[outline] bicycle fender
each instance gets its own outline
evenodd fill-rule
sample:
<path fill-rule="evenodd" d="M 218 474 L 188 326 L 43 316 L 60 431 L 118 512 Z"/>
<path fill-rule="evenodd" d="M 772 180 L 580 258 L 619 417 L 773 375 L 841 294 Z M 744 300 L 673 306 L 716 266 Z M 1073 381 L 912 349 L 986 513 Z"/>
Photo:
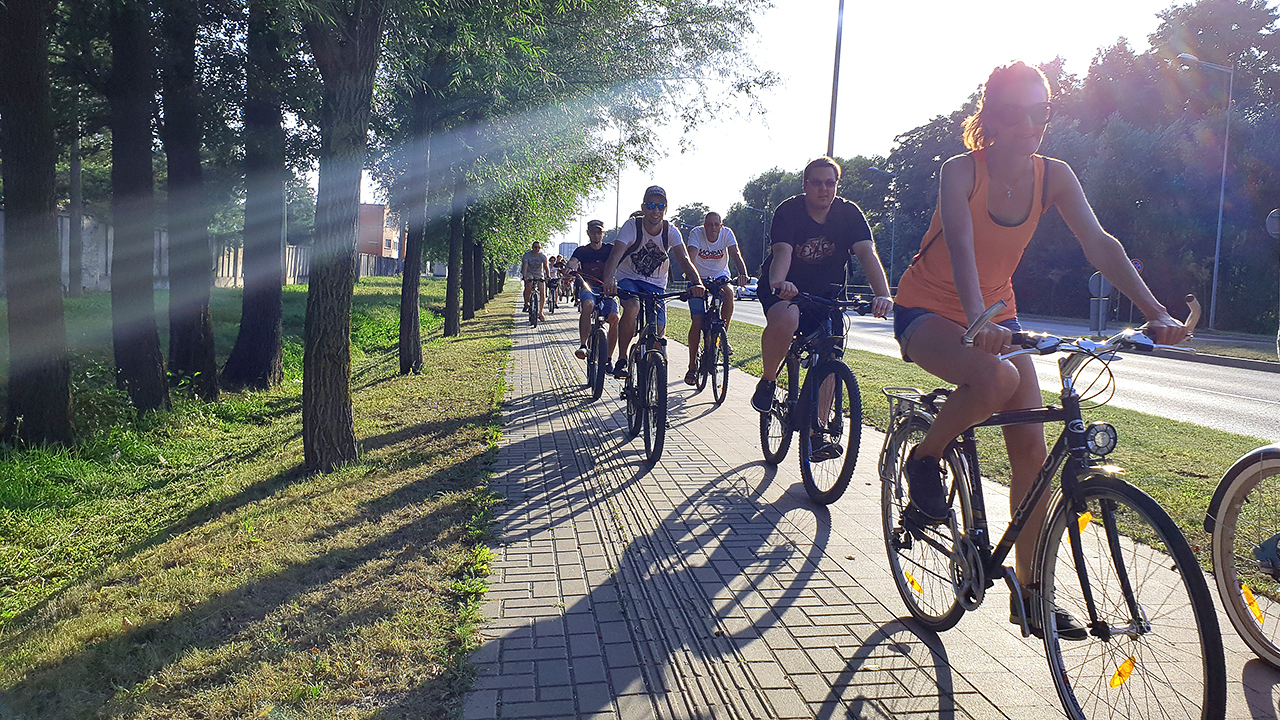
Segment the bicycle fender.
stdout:
<path fill-rule="evenodd" d="M 1204 523 L 1204 530 L 1212 535 L 1216 525 L 1216 515 L 1227 488 L 1241 473 L 1256 463 L 1267 465 L 1273 464 L 1280 465 L 1280 443 L 1256 448 L 1235 461 L 1220 480 L 1206 512 Z"/>

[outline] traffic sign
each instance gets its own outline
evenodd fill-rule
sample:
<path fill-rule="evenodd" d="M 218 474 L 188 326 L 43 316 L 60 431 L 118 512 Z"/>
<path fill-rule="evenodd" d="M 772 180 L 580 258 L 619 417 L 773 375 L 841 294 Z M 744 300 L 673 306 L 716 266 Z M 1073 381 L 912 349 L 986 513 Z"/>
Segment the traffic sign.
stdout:
<path fill-rule="evenodd" d="M 1096 298 L 1109 296 L 1112 289 L 1111 283 L 1099 272 L 1095 272 L 1089 279 L 1088 283 L 1088 287 L 1092 297 Z"/>
<path fill-rule="evenodd" d="M 1276 239 L 1280 239 L 1280 209 L 1274 209 L 1268 214 L 1266 221 L 1266 227 L 1269 234 Z"/>

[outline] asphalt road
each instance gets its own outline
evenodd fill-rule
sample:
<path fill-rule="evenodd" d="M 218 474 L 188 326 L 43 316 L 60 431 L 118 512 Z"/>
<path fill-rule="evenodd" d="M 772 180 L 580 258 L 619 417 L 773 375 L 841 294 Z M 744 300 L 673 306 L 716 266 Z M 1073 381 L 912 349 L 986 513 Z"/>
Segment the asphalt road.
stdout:
<path fill-rule="evenodd" d="M 1143 356 L 1130 352 L 1110 365 L 1116 381 L 1115 394 L 1107 404 L 1280 443 L 1280 373 L 1212 365 L 1194 361 Z M 848 318 L 848 347 L 894 356 L 901 355 L 893 336 L 891 321 L 850 314 Z M 1055 356 L 1034 357 L 1042 389 L 1053 390 L 1061 387 Z M 1023 322 L 1026 329 L 1053 333 L 1061 337 L 1088 334 L 1087 326 L 1074 326 L 1031 320 Z M 764 325 L 763 309 L 756 300 L 736 302 L 734 319 L 760 326 Z"/>

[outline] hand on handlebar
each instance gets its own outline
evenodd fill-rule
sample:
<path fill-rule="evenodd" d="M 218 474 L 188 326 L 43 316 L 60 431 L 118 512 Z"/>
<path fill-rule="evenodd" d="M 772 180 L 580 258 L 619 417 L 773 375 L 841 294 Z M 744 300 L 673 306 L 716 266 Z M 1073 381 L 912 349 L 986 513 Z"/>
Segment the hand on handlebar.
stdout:
<path fill-rule="evenodd" d="M 736 284 L 740 287 L 744 287 L 747 286 L 749 278 L 745 275 L 739 275 L 736 280 Z"/>
<path fill-rule="evenodd" d="M 883 296 L 876 296 L 872 302 L 872 313 L 874 317 L 881 318 L 885 318 L 889 312 L 893 309 L 893 301 L 891 297 Z"/>
<path fill-rule="evenodd" d="M 784 280 L 780 282 L 771 284 L 771 286 L 775 294 L 784 300 L 793 300 L 799 293 L 798 288 L 791 282 Z"/>
<path fill-rule="evenodd" d="M 611 275 L 603 279 L 602 286 L 604 294 L 610 296 L 617 296 L 618 288 L 615 278 Z"/>
<path fill-rule="evenodd" d="M 704 297 L 706 293 L 706 289 L 705 286 L 699 283 L 688 286 L 688 291 L 693 297 L 700 298 Z"/>
<path fill-rule="evenodd" d="M 998 355 L 1009 351 L 1011 347 L 1012 331 L 1001 325 L 989 322 L 982 327 L 974 337 L 973 347 L 989 354 Z"/>

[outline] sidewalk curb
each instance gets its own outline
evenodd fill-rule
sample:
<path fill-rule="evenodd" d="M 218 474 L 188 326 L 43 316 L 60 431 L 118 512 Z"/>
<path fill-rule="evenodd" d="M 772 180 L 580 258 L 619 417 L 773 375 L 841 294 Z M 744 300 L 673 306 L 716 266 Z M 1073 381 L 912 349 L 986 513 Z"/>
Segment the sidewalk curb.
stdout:
<path fill-rule="evenodd" d="M 1203 353 L 1191 353 L 1179 352 L 1156 349 L 1151 354 L 1157 357 L 1196 362 L 1213 365 L 1255 370 L 1267 372 L 1280 373 L 1280 362 L 1275 362 Z"/>

